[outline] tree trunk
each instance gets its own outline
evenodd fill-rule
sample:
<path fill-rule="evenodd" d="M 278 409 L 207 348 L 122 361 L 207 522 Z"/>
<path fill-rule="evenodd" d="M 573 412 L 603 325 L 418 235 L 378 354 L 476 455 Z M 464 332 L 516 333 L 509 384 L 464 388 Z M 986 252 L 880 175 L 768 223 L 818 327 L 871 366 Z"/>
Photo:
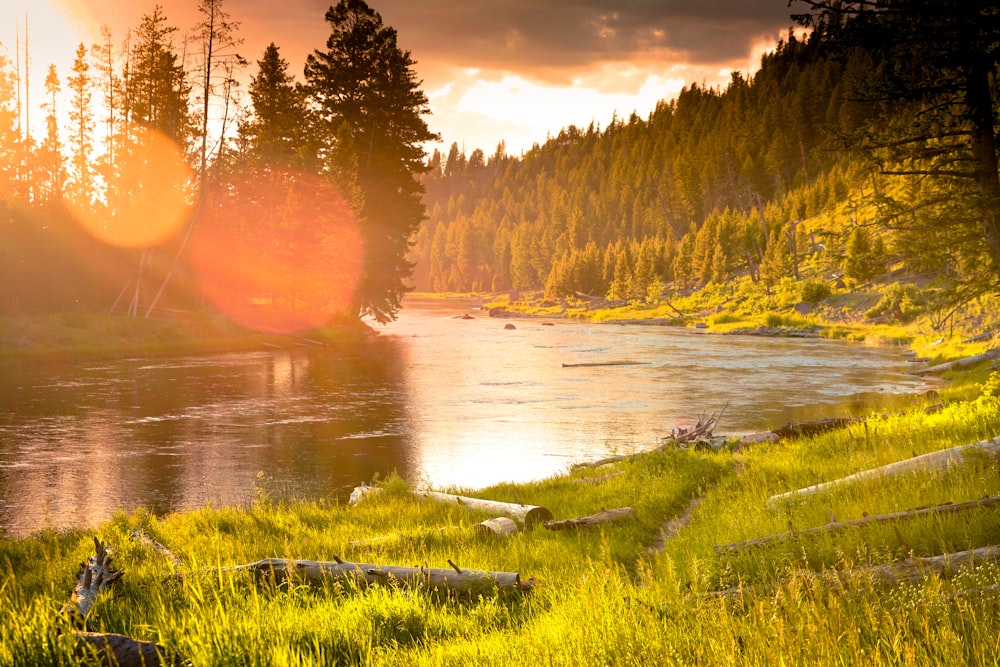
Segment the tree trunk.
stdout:
<path fill-rule="evenodd" d="M 446 591 L 459 594 L 478 595 L 504 590 L 529 592 L 534 584 L 533 578 L 522 582 L 518 573 L 468 570 L 452 565 L 452 569 L 392 566 L 385 566 L 336 560 L 332 562 L 267 558 L 256 562 L 217 570 L 223 572 L 250 571 L 278 582 L 288 579 L 299 579 L 315 585 L 330 580 L 344 580 L 363 585 L 408 585 L 434 591 Z"/>
<path fill-rule="evenodd" d="M 982 230 L 993 266 L 994 276 L 1000 278 L 1000 220 L 997 213 L 1000 208 L 1000 176 L 998 168 L 994 130 L 994 113 L 990 79 L 993 68 L 990 64 L 976 61 L 967 69 L 966 103 L 971 113 L 972 127 L 971 147 L 975 164 L 975 179 L 978 193 Z"/>
<path fill-rule="evenodd" d="M 606 523 L 618 521 L 626 519 L 636 519 L 637 515 L 634 509 L 629 506 L 610 510 L 603 510 L 597 514 L 581 517 L 572 518 L 561 520 L 553 520 L 547 521 L 543 524 L 546 529 L 553 530 L 564 530 L 586 528 L 591 528 Z"/>
<path fill-rule="evenodd" d="M 767 501 L 771 506 L 795 497 L 813 495 L 827 490 L 833 487 L 858 481 L 929 469 L 945 469 L 949 464 L 962 463 L 967 454 L 978 452 L 988 454 L 1000 453 L 1000 437 L 994 439 L 933 452 L 872 469 L 861 471 L 845 477 L 772 496 Z"/>
<path fill-rule="evenodd" d="M 714 550 L 719 553 L 760 546 L 788 539 L 834 532 L 875 523 L 881 523 L 929 515 L 958 513 L 983 507 L 990 507 L 1000 504 L 1000 495 L 959 503 L 952 503 L 897 512 L 868 516 L 846 521 L 832 521 L 826 525 L 759 537 L 740 542 L 723 545 L 715 545 Z"/>
<path fill-rule="evenodd" d="M 419 497 L 465 506 L 475 510 L 482 511 L 499 516 L 506 516 L 512 518 L 525 525 L 530 526 L 554 519 L 551 511 L 545 507 L 467 497 L 431 491 L 418 491 L 413 493 Z"/>

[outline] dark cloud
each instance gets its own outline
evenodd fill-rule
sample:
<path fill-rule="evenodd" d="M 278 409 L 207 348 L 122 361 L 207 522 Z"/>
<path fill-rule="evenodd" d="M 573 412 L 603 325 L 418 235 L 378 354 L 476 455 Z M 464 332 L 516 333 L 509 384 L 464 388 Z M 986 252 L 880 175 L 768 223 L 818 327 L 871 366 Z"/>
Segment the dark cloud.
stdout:
<path fill-rule="evenodd" d="M 371 4 L 400 34 L 400 43 L 421 60 L 444 60 L 463 66 L 531 72 L 583 69 L 597 62 L 646 60 L 669 55 L 672 60 L 698 65 L 722 65 L 747 58 L 755 42 L 764 37 L 775 37 L 792 24 L 786 0 L 517 0 L 454 1 L 372 0 Z"/>

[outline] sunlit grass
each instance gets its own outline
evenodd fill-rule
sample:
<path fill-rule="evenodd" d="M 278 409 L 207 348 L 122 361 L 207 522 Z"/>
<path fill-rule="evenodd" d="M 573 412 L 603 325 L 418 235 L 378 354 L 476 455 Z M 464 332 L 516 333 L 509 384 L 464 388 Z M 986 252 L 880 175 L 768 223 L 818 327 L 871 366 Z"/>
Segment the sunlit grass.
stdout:
<path fill-rule="evenodd" d="M 872 480 L 771 506 L 770 496 L 923 453 L 1000 435 L 1000 400 L 987 399 L 951 404 L 932 415 L 919 410 L 868 420 L 815 437 L 721 452 L 667 451 L 651 453 L 529 484 L 495 486 L 474 495 L 546 506 L 560 519 L 622 506 L 633 506 L 639 518 L 591 531 L 555 532 L 538 527 L 500 538 L 476 534 L 471 527 L 486 516 L 464 507 L 418 499 L 397 476 L 384 481 L 384 490 L 349 508 L 328 501 L 284 502 L 260 484 L 252 504 L 156 516 L 144 511 L 118 515 L 96 532 L 116 550 L 115 561 L 126 573 L 115 592 L 97 603 L 92 620 L 99 628 L 157 642 L 198 665 L 562 665 L 995 664 L 1000 658 L 1000 596 L 986 587 L 1000 585 L 1000 566 L 980 565 L 951 578 L 894 586 L 863 576 L 829 573 L 1000 543 L 1000 510 L 986 509 L 868 526 L 810 537 L 794 536 L 762 546 L 718 553 L 714 546 L 863 516 L 1000 494 L 1000 461 L 984 455 L 945 469 Z M 90 532 L 50 532 L 0 542 L 0 665 L 73 664 L 71 634 L 56 612 L 69 596 L 77 568 L 92 549 Z M 270 556 L 440 567 L 450 560 L 463 568 L 518 572 L 537 581 L 534 593 L 463 599 L 416 590 L 260 583 L 247 574 L 219 573 L 217 569 Z M 649 551 L 664 521 L 680 514 L 694 496 L 702 499 L 688 524 L 657 554 Z M 170 560 L 129 536 L 139 528 L 169 547 L 182 561 L 180 578 Z M 351 541 L 387 536 L 393 538 L 354 548 Z"/>

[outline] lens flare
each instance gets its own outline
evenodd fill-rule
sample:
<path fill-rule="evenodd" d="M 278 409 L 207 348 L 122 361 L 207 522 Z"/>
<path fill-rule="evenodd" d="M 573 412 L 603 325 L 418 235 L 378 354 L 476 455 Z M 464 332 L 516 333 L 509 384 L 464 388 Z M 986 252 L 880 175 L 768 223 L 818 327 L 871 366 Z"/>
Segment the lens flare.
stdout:
<path fill-rule="evenodd" d="M 119 175 L 113 178 L 107 205 L 93 206 L 70 200 L 67 205 L 77 220 L 87 231 L 100 240 L 112 245 L 131 248 L 147 248 L 159 245 L 176 233 L 189 218 L 190 210 L 185 190 L 190 178 L 190 171 L 179 146 L 156 130 L 136 126 L 126 133 L 129 137 L 119 148 L 117 162 Z"/>
<path fill-rule="evenodd" d="M 322 178 L 289 170 L 265 169 L 246 174 L 211 189 L 197 221 L 189 259 L 205 297 L 217 308 L 239 324 L 258 330 L 288 333 L 316 328 L 352 310 L 363 265 L 364 251 L 360 229 L 347 201 L 335 186 Z"/>

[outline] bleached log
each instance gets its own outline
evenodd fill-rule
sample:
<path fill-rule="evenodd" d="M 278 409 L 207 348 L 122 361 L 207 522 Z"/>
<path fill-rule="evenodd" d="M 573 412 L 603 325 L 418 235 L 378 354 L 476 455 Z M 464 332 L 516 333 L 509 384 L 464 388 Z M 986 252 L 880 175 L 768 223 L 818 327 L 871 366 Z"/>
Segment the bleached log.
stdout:
<path fill-rule="evenodd" d="M 987 546 L 970 550 L 929 557 L 918 557 L 895 563 L 868 566 L 834 574 L 842 580 L 845 576 L 858 577 L 868 577 L 873 580 L 895 584 L 918 583 L 932 574 L 947 577 L 957 574 L 960 569 L 972 567 L 983 563 L 1000 561 L 1000 546 Z"/>
<path fill-rule="evenodd" d="M 507 517 L 495 517 L 479 523 L 474 528 L 477 533 L 497 535 L 508 535 L 518 532 L 518 525 L 514 520 Z"/>
<path fill-rule="evenodd" d="M 512 518 L 528 526 L 554 519 L 551 511 L 544 507 L 533 505 L 528 505 L 468 497 L 432 491 L 415 491 L 414 495 L 424 498 L 468 507 L 474 510 L 483 511 L 496 516 L 506 516 Z"/>
<path fill-rule="evenodd" d="M 349 505 L 356 505 L 362 500 L 370 494 L 379 493 L 382 491 L 382 487 L 368 485 L 363 482 L 359 487 L 355 487 L 350 495 L 349 501 Z"/>
<path fill-rule="evenodd" d="M 754 444 L 775 442 L 781 439 L 777 433 L 770 431 L 765 432 L 753 433 L 740 436 L 738 442 L 741 444 Z"/>
<path fill-rule="evenodd" d="M 928 557 L 917 557 L 893 563 L 865 566 L 848 570 L 826 571 L 819 575 L 819 579 L 831 584 L 840 585 L 846 582 L 866 579 L 876 583 L 893 585 L 916 584 L 933 576 L 948 578 L 952 577 L 961 571 L 978 565 L 1000 561 L 1000 546 L 992 545 L 969 550 Z M 755 589 L 747 589 L 737 587 L 705 593 L 711 597 L 739 597 Z M 807 576 L 816 576 L 812 571 L 802 571 Z"/>
<path fill-rule="evenodd" d="M 183 567 L 183 563 L 179 557 L 163 544 L 154 539 L 143 530 L 136 530 L 131 532 L 131 537 L 140 543 L 150 547 L 171 563 L 175 569 L 179 569 Z"/>
<path fill-rule="evenodd" d="M 867 516 L 845 521 L 834 521 L 821 526 L 800 530 L 787 531 L 782 533 L 764 536 L 726 545 L 717 545 L 713 548 L 719 553 L 760 546 L 787 539 L 836 532 L 850 528 L 876 523 L 881 523 L 923 516 L 959 513 L 979 508 L 1000 505 L 1000 496 L 994 496 L 958 503 L 947 503 L 931 507 L 926 507 L 897 512 Z"/>
<path fill-rule="evenodd" d="M 522 581 L 518 573 L 485 571 L 462 569 L 449 562 L 451 569 L 437 568 L 389 566 L 349 562 L 337 559 L 331 562 L 274 558 L 267 558 L 253 563 L 215 570 L 222 572 L 235 572 L 248 571 L 280 582 L 290 578 L 316 584 L 332 580 L 340 580 L 362 585 L 387 585 L 412 586 L 431 591 L 447 591 L 460 594 L 477 595 L 506 590 L 522 592 L 529 592 L 535 583 L 533 579 Z"/>
<path fill-rule="evenodd" d="M 587 528 L 595 527 L 605 523 L 615 522 L 627 519 L 636 519 L 637 515 L 634 509 L 630 507 L 623 507 L 610 510 L 603 510 L 596 514 L 582 517 L 578 517 L 561 520 L 553 520 L 547 521 L 543 524 L 546 529 L 553 530 L 563 530 Z"/>
<path fill-rule="evenodd" d="M 920 375 L 935 375 L 942 374 L 950 370 L 971 366 L 1000 357 L 1000 348 L 996 348 L 983 353 L 939 364 L 926 368 L 913 371 L 913 374 Z"/>
<path fill-rule="evenodd" d="M 175 656 L 169 655 L 163 648 L 152 642 L 140 640 L 116 633 L 76 632 L 77 646 L 77 654 L 83 659 L 84 663 L 119 667 L 155 667 L 184 664 Z"/>
<path fill-rule="evenodd" d="M 876 468 L 861 471 L 845 477 L 772 496 L 767 501 L 770 506 L 795 497 L 813 495 L 841 485 L 880 477 L 891 476 L 920 470 L 945 469 L 948 465 L 963 463 L 965 455 L 978 453 L 985 454 L 993 454 L 1000 453 L 1000 437 L 993 439 L 933 452 Z"/>
<path fill-rule="evenodd" d="M 113 569 L 111 558 L 112 552 L 105 544 L 95 537 L 95 555 L 90 557 L 86 563 L 81 564 L 81 569 L 69 604 L 76 610 L 83 619 L 87 617 L 93 605 L 101 593 L 108 588 L 123 575 L 123 571 Z"/>

